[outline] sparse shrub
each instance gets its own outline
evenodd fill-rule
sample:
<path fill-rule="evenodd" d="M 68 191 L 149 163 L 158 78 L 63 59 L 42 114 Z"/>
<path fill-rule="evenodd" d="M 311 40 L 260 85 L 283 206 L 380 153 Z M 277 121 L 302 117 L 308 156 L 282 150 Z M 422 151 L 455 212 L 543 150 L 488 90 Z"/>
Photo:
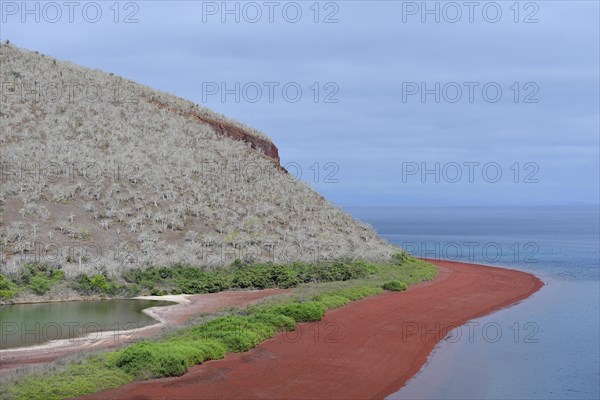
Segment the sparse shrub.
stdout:
<path fill-rule="evenodd" d="M 391 281 L 384 283 L 383 286 L 382 286 L 384 290 L 393 291 L 404 291 L 408 288 L 407 287 L 406 283 L 398 281 Z"/>

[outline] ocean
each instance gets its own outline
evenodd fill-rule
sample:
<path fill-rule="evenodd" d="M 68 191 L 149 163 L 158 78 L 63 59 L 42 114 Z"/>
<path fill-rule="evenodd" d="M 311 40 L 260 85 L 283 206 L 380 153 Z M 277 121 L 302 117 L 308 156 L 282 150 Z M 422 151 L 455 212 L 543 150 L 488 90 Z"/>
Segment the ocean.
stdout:
<path fill-rule="evenodd" d="M 598 206 L 544 206 L 540 207 L 346 207 L 355 217 L 371 224 L 388 241 L 401 246 L 416 256 L 500 266 L 534 273 L 547 284 L 541 290 L 522 302 L 484 317 L 473 320 L 450 333 L 447 338 L 438 344 L 421 371 L 388 399 L 600 399 L 600 214 Z"/>

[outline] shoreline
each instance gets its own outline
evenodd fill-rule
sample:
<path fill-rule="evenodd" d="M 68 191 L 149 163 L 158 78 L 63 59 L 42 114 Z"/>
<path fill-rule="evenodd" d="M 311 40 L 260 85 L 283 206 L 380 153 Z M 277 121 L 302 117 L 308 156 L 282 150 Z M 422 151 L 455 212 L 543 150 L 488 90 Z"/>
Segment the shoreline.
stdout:
<path fill-rule="evenodd" d="M 146 296 L 126 297 L 118 296 L 111 297 L 96 295 L 98 296 L 65 297 L 67 298 L 53 298 L 47 299 L 41 298 L 34 300 L 11 302 L 0 302 L 0 308 L 4 306 L 36 304 L 63 303 L 89 301 L 98 301 L 121 300 L 143 300 L 172 301 L 178 303 L 182 302 L 185 303 L 185 301 L 180 301 L 180 296 L 191 296 L 183 294 L 181 295 L 174 295 L 154 296 L 150 295 Z M 172 297 L 175 300 L 171 300 Z"/>
<path fill-rule="evenodd" d="M 450 330 L 471 320 L 514 305 L 541 289 L 544 283 L 532 274 L 512 269 L 448 261 L 426 260 L 438 266 L 438 276 L 432 281 L 420 283 L 403 292 L 388 292 L 329 311 L 319 323 L 303 323 L 298 325 L 298 334 L 283 333 L 247 352 L 230 354 L 221 360 L 212 361 L 193 367 L 183 376 L 138 382 L 84 397 L 88 399 L 178 398 L 183 399 L 215 398 L 240 399 L 262 398 L 333 399 L 365 398 L 382 399 L 398 390 L 420 370 L 437 344 L 444 339 Z M 423 331 L 407 334 L 407 328 L 422 327 Z"/>
<path fill-rule="evenodd" d="M 166 310 L 159 312 L 155 309 L 173 307 L 182 304 L 190 304 L 188 297 L 193 295 L 166 295 L 164 296 L 139 296 L 134 298 L 120 299 L 118 300 L 142 300 L 165 301 L 171 302 L 175 304 L 160 306 L 151 306 L 140 311 L 152 318 L 155 322 L 151 324 L 143 326 L 137 329 L 118 331 L 100 331 L 98 336 L 94 341 L 90 341 L 81 336 L 64 339 L 56 339 L 34 345 L 4 349 L 0 349 L 0 359 L 6 354 L 32 351 L 30 352 L 49 350 L 55 348 L 63 348 L 68 347 L 83 346 L 87 343 L 95 344 L 112 336 L 121 335 L 127 336 L 137 334 L 151 328 L 163 328 L 170 320 L 164 316 Z M 77 300 L 70 300 L 66 301 L 53 301 L 48 303 L 69 302 L 73 302 Z M 32 303 L 19 303 L 15 305 L 28 304 L 44 304 L 40 302 Z M 80 301 L 95 301 L 86 299 Z M 0 372 L 5 368 L 0 367 Z M 104 300 L 114 300 L 112 299 L 101 299 Z"/>
<path fill-rule="evenodd" d="M 0 376 L 23 367 L 44 365 L 58 360 L 63 357 L 70 356 L 85 351 L 114 348 L 140 338 L 156 336 L 165 328 L 183 326 L 186 322 L 197 314 L 214 312 L 230 306 L 244 307 L 269 297 L 287 293 L 286 289 L 266 289 L 268 290 L 228 291 L 210 294 L 185 295 L 139 296 L 134 299 L 173 301 L 178 304 L 149 307 L 141 311 L 155 319 L 156 323 L 134 330 L 112 331 L 103 331 L 98 339 L 92 341 L 82 337 L 56 340 L 37 345 L 0 350 Z"/>

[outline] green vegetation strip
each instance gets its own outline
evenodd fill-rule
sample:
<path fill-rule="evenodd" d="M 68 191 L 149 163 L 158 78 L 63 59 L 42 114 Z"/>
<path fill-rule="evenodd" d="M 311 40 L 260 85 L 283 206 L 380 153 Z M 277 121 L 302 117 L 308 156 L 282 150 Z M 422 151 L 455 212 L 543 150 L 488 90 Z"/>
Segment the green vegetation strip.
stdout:
<path fill-rule="evenodd" d="M 348 281 L 346 280 L 365 278 L 374 273 L 377 267 L 363 261 L 338 261 L 327 263 L 302 263 L 298 262 L 286 265 L 269 263 L 259 264 L 246 264 L 237 260 L 228 268 L 224 268 L 209 270 L 193 266 L 178 265 L 167 267 L 152 267 L 144 269 L 132 269 L 119 278 L 111 278 L 107 273 L 90 276 L 83 273 L 68 279 L 60 267 L 46 264 L 24 264 L 18 273 L 9 278 L 0 274 L 0 300 L 8 301 L 14 298 L 20 293 L 28 293 L 43 296 L 52 289 L 69 288 L 84 296 L 129 297 L 140 295 L 194 294 L 219 292 L 230 289 L 247 289 L 292 288 L 304 283 Z"/>
<path fill-rule="evenodd" d="M 229 315 L 216 318 L 209 321 L 184 328 L 160 339 L 141 341 L 123 348 L 97 355 L 67 366 L 64 370 L 32 374 L 4 385 L 1 399 L 37 399 L 50 400 L 80 396 L 119 386 L 137 380 L 183 375 L 189 367 L 206 361 L 220 359 L 230 352 L 245 352 L 282 331 L 293 331 L 299 322 L 319 321 L 328 310 L 383 292 L 382 285 L 392 290 L 404 290 L 407 285 L 433 279 L 436 273 L 436 267 L 401 253 L 385 264 L 365 264 L 369 274 L 352 282 L 341 282 L 327 281 L 314 285 L 307 284 L 296 289 L 294 297 L 277 303 L 267 302 L 241 310 L 236 309 Z M 273 276 L 264 272 L 264 266 L 250 269 L 237 277 L 253 276 L 244 282 L 254 286 L 257 280 L 271 287 Z M 284 275 L 286 283 L 289 277 L 288 272 L 297 270 L 290 266 L 285 266 L 276 271 L 287 271 Z M 310 268 L 309 275 L 322 269 Z M 298 279 L 302 280 L 305 275 L 297 274 Z M 340 280 L 347 276 L 335 276 Z"/>

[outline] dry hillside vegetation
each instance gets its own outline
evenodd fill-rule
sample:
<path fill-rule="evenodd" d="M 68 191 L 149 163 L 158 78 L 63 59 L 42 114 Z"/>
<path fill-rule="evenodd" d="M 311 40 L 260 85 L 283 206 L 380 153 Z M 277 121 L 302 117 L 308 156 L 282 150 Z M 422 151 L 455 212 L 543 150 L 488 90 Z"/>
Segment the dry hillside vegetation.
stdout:
<path fill-rule="evenodd" d="M 289 174 L 280 166 L 275 147 L 265 135 L 188 101 L 149 88 L 111 74 L 78 66 L 3 43 L 0 48 L 2 185 L 0 196 L 1 216 L 0 235 L 4 273 L 15 271 L 24 261 L 44 261 L 59 265 L 68 273 L 100 271 L 116 275 L 133 266 L 182 264 L 213 266 L 228 264 L 237 258 L 258 261 L 286 262 L 346 258 L 358 258 L 372 261 L 385 260 L 397 250 L 378 237 L 371 227 L 357 221 Z"/>

